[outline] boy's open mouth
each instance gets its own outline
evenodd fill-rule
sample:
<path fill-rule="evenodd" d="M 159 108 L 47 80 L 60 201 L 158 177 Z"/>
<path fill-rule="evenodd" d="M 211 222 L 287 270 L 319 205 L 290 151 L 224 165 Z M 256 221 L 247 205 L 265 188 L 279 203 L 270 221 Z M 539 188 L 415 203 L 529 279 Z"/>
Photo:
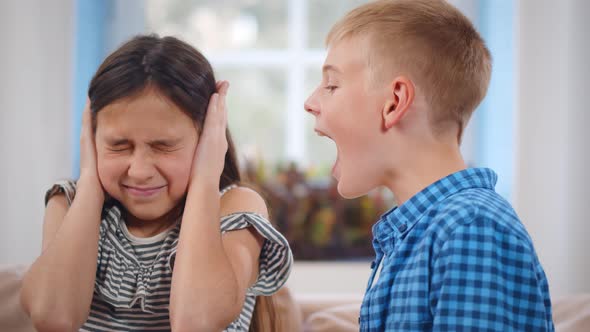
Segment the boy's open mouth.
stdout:
<path fill-rule="evenodd" d="M 316 128 L 315 131 L 320 137 L 326 137 L 334 142 L 336 146 L 337 150 L 337 157 L 331 170 L 331 175 L 337 180 L 339 180 L 340 175 L 339 160 L 340 153 L 339 152 L 338 146 L 332 137 L 321 131 Z"/>

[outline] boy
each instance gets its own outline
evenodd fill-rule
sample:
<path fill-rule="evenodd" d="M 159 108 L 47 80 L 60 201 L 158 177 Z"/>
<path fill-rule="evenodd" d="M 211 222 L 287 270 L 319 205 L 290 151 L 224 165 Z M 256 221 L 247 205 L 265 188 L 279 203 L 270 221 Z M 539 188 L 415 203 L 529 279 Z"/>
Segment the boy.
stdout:
<path fill-rule="evenodd" d="M 374 245 L 376 255 L 359 319 L 361 331 L 554 331 L 547 280 L 528 234 L 511 206 L 493 190 L 498 176 L 490 169 L 467 169 L 459 148 L 462 132 L 473 111 L 485 96 L 491 74 L 491 55 L 470 21 L 455 8 L 443 1 L 409 0 L 390 0 L 370 3 L 352 11 L 333 27 L 327 38 L 328 53 L 323 68 L 322 83 L 305 102 L 305 109 L 315 117 L 317 134 L 331 138 L 337 145 L 338 157 L 332 171 L 338 182 L 338 193 L 347 198 L 358 197 L 379 186 L 384 186 L 393 192 L 398 206 L 384 215 L 373 227 Z"/>

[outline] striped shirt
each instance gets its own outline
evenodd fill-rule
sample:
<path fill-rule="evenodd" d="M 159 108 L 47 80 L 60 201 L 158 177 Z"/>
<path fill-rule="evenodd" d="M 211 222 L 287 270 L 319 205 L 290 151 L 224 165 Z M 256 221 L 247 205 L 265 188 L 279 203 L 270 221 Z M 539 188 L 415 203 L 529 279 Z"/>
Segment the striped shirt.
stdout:
<path fill-rule="evenodd" d="M 529 235 L 509 204 L 493 190 L 498 176 L 491 170 L 482 168 L 464 170 L 450 175 L 429 186 L 398 207 L 385 214 L 373 228 L 376 257 L 361 308 L 360 331 L 529 331 L 549 332 L 554 331 L 548 282 Z M 373 286 L 376 273 L 375 267 L 380 265 L 382 271 Z"/>
<path fill-rule="evenodd" d="M 80 331 L 170 331 L 169 304 L 172 274 L 179 237 L 181 223 L 177 222 L 164 232 L 149 238 L 137 238 L 128 231 L 120 209 L 116 206 L 109 207 L 105 206 L 100 227 L 97 266 L 94 291 L 89 317 Z M 265 239 L 259 259 L 259 275 L 257 281 L 247 289 L 246 298 L 239 317 L 228 326 L 224 331 L 248 331 L 257 296 L 268 296 L 277 291 L 287 280 L 291 269 L 293 258 L 287 241 L 266 219 L 256 213 L 233 213 L 221 219 L 220 228 L 221 233 L 252 227 Z M 75 195 L 75 183 L 71 181 L 57 182 L 48 192 L 45 199 L 46 203 L 52 195 L 60 192 L 65 194 L 70 205 Z"/>

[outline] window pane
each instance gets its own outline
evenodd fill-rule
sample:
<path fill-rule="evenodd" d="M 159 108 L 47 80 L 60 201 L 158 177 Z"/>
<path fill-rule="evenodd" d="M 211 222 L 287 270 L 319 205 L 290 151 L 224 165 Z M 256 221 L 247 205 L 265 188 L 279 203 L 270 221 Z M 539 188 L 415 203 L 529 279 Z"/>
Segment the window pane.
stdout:
<path fill-rule="evenodd" d="M 222 0 L 214 1 L 198 0 L 194 1 L 180 0 L 149 0 L 147 4 L 146 24 L 149 30 L 163 35 L 172 35 L 177 36 L 206 52 L 250 49 L 255 48 L 285 48 L 287 44 L 286 34 L 287 28 L 287 5 L 286 0 L 240 0 L 226 1 Z"/>
<path fill-rule="evenodd" d="M 309 0 L 308 5 L 308 16 L 309 20 L 308 27 L 308 47 L 313 48 L 324 48 L 325 39 L 331 27 L 348 12 L 352 9 L 368 2 L 367 0 L 340 0 L 336 1 L 330 0 Z"/>
<path fill-rule="evenodd" d="M 286 100 L 285 71 L 273 69 L 253 68 L 247 69 L 241 68 L 224 68 L 216 70 L 216 80 L 229 80 L 230 86 L 227 99 L 229 127 L 240 157 L 250 159 L 261 160 L 266 164 L 276 164 L 283 156 L 285 137 L 285 108 Z"/>

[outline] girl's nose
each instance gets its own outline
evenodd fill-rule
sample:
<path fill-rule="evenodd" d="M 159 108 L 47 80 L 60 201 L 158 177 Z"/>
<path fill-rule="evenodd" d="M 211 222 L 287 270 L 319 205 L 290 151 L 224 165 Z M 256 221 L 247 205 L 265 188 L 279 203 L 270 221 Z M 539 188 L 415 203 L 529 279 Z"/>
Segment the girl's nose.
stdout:
<path fill-rule="evenodd" d="M 136 182 L 141 183 L 151 179 L 155 173 L 155 168 L 153 162 L 149 156 L 142 155 L 137 153 L 131 160 L 128 171 L 128 176 Z"/>

